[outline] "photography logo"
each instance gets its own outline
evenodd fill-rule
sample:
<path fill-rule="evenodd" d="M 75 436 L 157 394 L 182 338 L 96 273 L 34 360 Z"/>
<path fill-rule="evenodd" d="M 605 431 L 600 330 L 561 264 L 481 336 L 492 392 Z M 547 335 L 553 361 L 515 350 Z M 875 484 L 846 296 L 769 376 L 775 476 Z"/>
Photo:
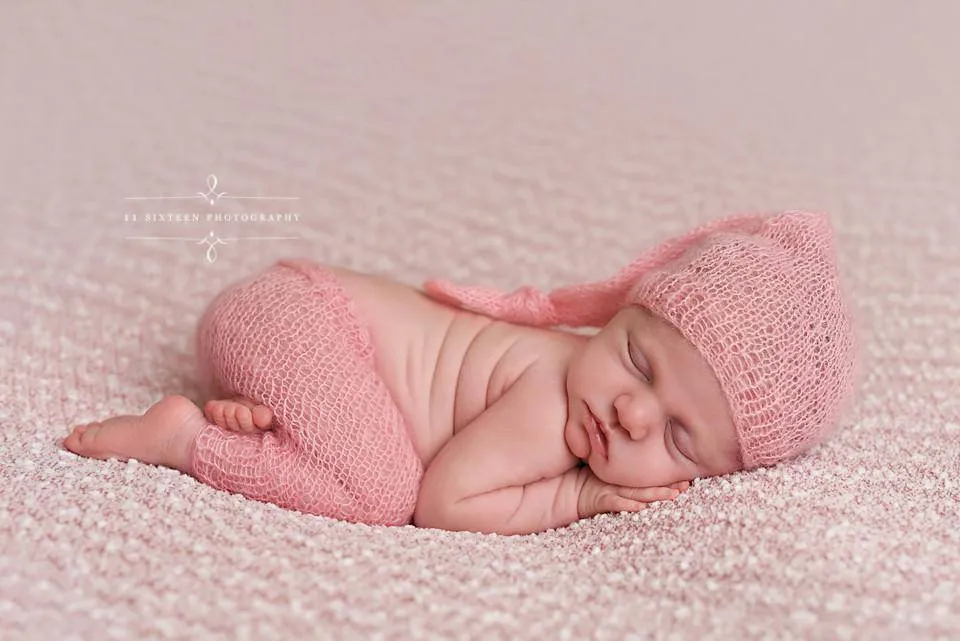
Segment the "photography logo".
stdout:
<path fill-rule="evenodd" d="M 204 201 L 209 211 L 148 212 L 124 213 L 124 223 L 153 223 L 187 225 L 195 225 L 205 223 L 241 223 L 261 226 L 276 226 L 284 223 L 299 222 L 299 213 L 286 211 L 276 212 L 252 212 L 230 213 L 212 211 L 221 201 L 234 200 L 265 201 L 299 201 L 299 197 L 287 196 L 242 196 L 229 194 L 225 191 L 217 191 L 218 180 L 215 174 L 209 174 L 206 181 L 207 190 L 188 195 L 176 196 L 126 196 L 125 201 Z M 124 240 L 164 240 L 187 241 L 207 247 L 205 256 L 208 263 L 214 263 L 218 256 L 216 247 L 242 240 L 298 240 L 300 236 L 246 236 L 221 238 L 211 229 L 206 235 L 198 238 L 197 235 L 164 236 L 125 236 Z"/>

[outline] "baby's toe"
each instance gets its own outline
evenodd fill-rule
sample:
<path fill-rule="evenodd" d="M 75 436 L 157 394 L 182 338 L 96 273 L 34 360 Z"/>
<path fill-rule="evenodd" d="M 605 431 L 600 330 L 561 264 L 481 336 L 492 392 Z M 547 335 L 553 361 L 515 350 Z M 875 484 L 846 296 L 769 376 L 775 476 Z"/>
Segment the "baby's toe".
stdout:
<path fill-rule="evenodd" d="M 260 429 L 267 429 L 271 426 L 273 417 L 272 412 L 269 408 L 263 405 L 257 405 L 252 411 L 252 420 L 256 427 Z"/>
<path fill-rule="evenodd" d="M 240 431 L 240 425 L 237 419 L 237 407 L 233 402 L 224 404 L 223 415 L 226 428 L 235 431 Z"/>
<path fill-rule="evenodd" d="M 255 427 L 251 410 L 244 406 L 240 405 L 236 405 L 231 408 L 231 415 L 238 431 L 247 432 L 254 431 Z"/>
<path fill-rule="evenodd" d="M 92 422 L 90 423 L 76 426 L 71 433 L 64 441 L 64 447 L 75 454 L 86 455 L 89 451 L 92 444 L 95 440 L 101 426 L 101 422 Z"/>
<path fill-rule="evenodd" d="M 204 415 L 209 421 L 226 430 L 236 431 L 240 431 L 240 427 L 237 421 L 235 410 L 236 405 L 232 401 L 216 400 L 211 400 L 206 403 L 204 409 Z"/>
<path fill-rule="evenodd" d="M 216 400 L 209 400 L 204 406 L 204 415 L 209 421 L 222 427 L 226 427 L 223 415 L 223 402 Z"/>
<path fill-rule="evenodd" d="M 87 424 L 74 427 L 68 436 L 64 439 L 63 444 L 68 451 L 75 453 L 79 453 L 81 439 L 88 426 Z"/>
<path fill-rule="evenodd" d="M 103 425 L 99 422 L 95 422 L 86 426 L 80 435 L 80 448 L 89 450 L 97 440 L 97 438 L 101 431 Z"/>

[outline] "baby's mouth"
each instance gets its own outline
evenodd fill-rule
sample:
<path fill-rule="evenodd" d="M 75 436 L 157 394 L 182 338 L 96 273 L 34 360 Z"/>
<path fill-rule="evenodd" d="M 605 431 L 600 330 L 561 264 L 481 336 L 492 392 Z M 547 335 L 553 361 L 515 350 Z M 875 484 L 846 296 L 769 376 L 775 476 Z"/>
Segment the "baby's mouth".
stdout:
<path fill-rule="evenodd" d="M 608 459 L 608 439 L 603 425 L 590 409 L 587 405 L 587 409 L 592 425 L 592 431 L 595 431 L 599 440 L 599 453 L 604 459 Z"/>
<path fill-rule="evenodd" d="M 606 432 L 602 424 L 599 420 L 595 419 L 597 428 L 601 441 L 603 445 L 603 452 L 604 458 L 608 458 L 608 441 L 607 437 Z"/>

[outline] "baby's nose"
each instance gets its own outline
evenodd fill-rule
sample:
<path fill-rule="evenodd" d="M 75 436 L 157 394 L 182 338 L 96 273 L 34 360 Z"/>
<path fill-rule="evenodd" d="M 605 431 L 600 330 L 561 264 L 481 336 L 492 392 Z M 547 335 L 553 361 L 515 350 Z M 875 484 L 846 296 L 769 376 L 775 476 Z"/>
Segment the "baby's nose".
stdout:
<path fill-rule="evenodd" d="M 628 432 L 632 440 L 641 440 L 647 437 L 651 432 L 655 432 L 658 425 L 662 425 L 665 419 L 662 407 L 654 394 L 647 393 L 632 395 L 623 395 L 616 400 L 615 404 L 620 425 Z"/>

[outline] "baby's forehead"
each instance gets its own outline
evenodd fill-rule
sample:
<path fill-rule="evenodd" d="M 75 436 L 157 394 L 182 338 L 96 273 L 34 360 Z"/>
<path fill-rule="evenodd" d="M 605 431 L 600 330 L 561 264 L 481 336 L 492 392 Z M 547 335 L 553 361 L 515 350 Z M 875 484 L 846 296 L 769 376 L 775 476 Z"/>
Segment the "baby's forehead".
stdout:
<path fill-rule="evenodd" d="M 630 305 L 622 308 L 610 318 L 604 326 L 606 328 L 617 325 L 621 325 L 625 323 L 632 323 L 641 320 L 642 313 L 640 306 Z"/>
<path fill-rule="evenodd" d="M 660 317 L 641 305 L 629 305 L 619 311 L 610 322 L 610 324 L 618 323 L 626 326 L 630 329 L 637 329 L 650 328 L 654 326 L 664 326 L 674 330 L 673 325 L 664 320 Z"/>

